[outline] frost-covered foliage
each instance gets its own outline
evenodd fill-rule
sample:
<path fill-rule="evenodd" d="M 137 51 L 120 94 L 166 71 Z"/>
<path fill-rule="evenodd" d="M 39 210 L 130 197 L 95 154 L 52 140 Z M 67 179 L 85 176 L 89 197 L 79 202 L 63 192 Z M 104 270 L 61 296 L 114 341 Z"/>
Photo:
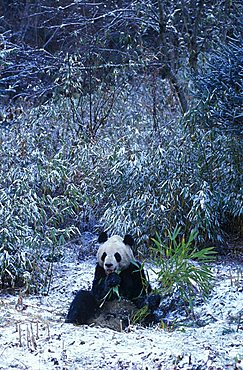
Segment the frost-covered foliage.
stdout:
<path fill-rule="evenodd" d="M 205 105 L 207 114 L 204 118 L 204 122 L 210 127 L 214 126 L 223 128 L 224 129 L 236 129 L 239 133 L 243 128 L 242 123 L 243 85 L 242 81 L 243 65 L 243 53 L 242 42 L 233 39 L 232 42 L 227 45 L 221 45 L 220 49 L 214 48 L 213 52 L 208 55 L 208 59 L 202 72 L 198 77 L 197 83 L 198 93 L 204 104 L 204 112 L 205 110 Z"/>
<path fill-rule="evenodd" d="M 113 148 L 109 147 L 109 154 L 105 162 L 110 164 L 107 173 L 103 175 L 102 186 L 106 201 L 105 212 L 103 217 L 107 227 L 122 233 L 127 229 L 136 233 L 140 240 L 146 240 L 152 235 L 165 229 L 172 229 L 179 224 L 187 234 L 192 228 L 198 231 L 198 238 L 200 242 L 211 241 L 223 241 L 222 223 L 227 222 L 227 215 L 239 216 L 242 211 L 240 195 L 240 144 L 237 139 L 215 131 L 207 131 L 197 128 L 192 135 L 182 122 L 179 126 L 174 123 L 170 126 L 165 127 L 158 133 L 154 133 L 146 128 L 127 127 L 125 136 L 115 144 Z"/>
<path fill-rule="evenodd" d="M 167 298 L 165 303 L 168 307 L 168 296 L 179 301 L 180 300 L 192 310 L 196 299 L 200 293 L 202 299 L 208 296 L 212 288 L 214 279 L 210 264 L 213 262 L 215 253 L 213 247 L 205 248 L 198 250 L 195 245 L 195 242 L 197 234 L 193 229 L 191 232 L 187 241 L 185 237 L 179 238 L 180 228 L 176 227 L 173 232 L 167 231 L 165 233 L 167 238 L 161 238 L 158 234 L 154 240 L 153 238 L 154 245 L 152 249 L 154 260 L 158 269 L 156 272 L 159 285 L 159 290 L 162 296 Z"/>
<path fill-rule="evenodd" d="M 83 225 L 88 208 L 85 199 L 86 194 L 74 185 L 79 182 L 74 180 L 80 176 L 71 166 L 66 153 L 66 146 L 60 133 L 60 128 L 55 126 L 59 117 L 50 105 L 46 110 L 37 109 L 32 111 L 27 119 L 22 119 L 21 126 L 14 126 L 1 130 L 1 141 L 0 154 L 1 158 L 0 197 L 0 272 L 2 288 L 10 287 L 23 286 L 29 291 L 37 291 L 41 288 L 47 287 L 51 272 L 51 263 L 60 258 L 62 252 L 61 247 L 68 240 L 78 234 Z M 39 113 L 43 115 L 39 119 Z M 55 117 L 55 125 L 52 118 Z"/>
<path fill-rule="evenodd" d="M 175 112 L 172 119 L 162 100 L 156 112 L 156 128 L 151 110 L 152 99 L 149 87 L 142 84 L 137 88 L 128 87 L 115 102 L 106 125 L 87 141 L 87 137 L 80 128 L 80 122 L 75 121 L 70 100 L 64 98 L 60 101 L 53 101 L 44 106 L 32 109 L 27 115 L 22 117 L 20 124 L 13 124 L 1 129 L 0 146 L 1 167 L 0 188 L 0 262 L 1 282 L 3 287 L 22 285 L 29 290 L 37 290 L 47 285 L 52 272 L 51 264 L 62 255 L 65 244 L 84 230 L 93 230 L 95 220 L 114 233 L 130 232 L 137 238 L 139 250 L 146 251 L 144 247 L 150 238 L 166 229 L 173 230 L 177 224 L 187 236 L 193 228 L 198 232 L 198 241 L 202 243 L 206 241 L 221 241 L 223 236 L 222 226 L 229 218 L 241 216 L 242 206 L 240 197 L 241 173 L 241 146 L 238 137 L 224 135 L 222 131 L 204 129 L 195 123 L 196 115 L 188 114 L 183 121 L 177 120 Z M 87 96 L 87 107 L 90 107 L 90 99 L 96 99 L 98 94 Z M 165 87 L 161 84 L 161 93 L 165 95 Z M 86 105 L 84 96 L 82 110 Z"/>

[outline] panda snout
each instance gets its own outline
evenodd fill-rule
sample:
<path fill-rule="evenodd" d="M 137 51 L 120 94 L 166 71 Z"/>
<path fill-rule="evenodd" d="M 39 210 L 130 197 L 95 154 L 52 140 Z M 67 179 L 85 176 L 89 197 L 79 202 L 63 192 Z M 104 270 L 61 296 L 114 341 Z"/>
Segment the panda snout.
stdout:
<path fill-rule="evenodd" d="M 105 268 L 106 274 L 110 274 L 110 273 L 114 272 L 115 268 L 114 268 L 112 263 L 105 263 Z"/>

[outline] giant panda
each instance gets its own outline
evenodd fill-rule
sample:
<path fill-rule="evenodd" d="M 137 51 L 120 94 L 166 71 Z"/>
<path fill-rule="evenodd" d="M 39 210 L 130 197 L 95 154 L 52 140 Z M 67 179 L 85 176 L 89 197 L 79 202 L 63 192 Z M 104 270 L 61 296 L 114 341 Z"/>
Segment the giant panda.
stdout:
<path fill-rule="evenodd" d="M 160 301 L 160 296 L 156 294 L 151 294 L 152 290 L 140 262 L 135 260 L 132 248 L 134 241 L 132 237 L 128 234 L 123 238 L 118 235 L 114 235 L 108 238 L 107 232 L 102 232 L 99 236 L 98 241 L 100 245 L 97 252 L 97 262 L 91 291 L 79 290 L 70 306 L 65 322 L 79 324 L 90 324 L 96 313 L 102 310 L 103 303 L 106 301 L 112 301 L 119 298 L 130 300 L 137 308 L 141 308 L 147 305 L 150 311 L 151 317 L 153 317 L 153 311 L 158 308 Z"/>

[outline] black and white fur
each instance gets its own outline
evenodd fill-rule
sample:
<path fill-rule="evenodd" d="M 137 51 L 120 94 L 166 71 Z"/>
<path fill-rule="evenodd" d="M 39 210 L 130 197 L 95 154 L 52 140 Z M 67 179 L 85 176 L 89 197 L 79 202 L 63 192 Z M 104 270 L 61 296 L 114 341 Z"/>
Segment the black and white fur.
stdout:
<path fill-rule="evenodd" d="M 98 238 L 100 245 L 97 254 L 97 263 L 91 291 L 80 290 L 76 295 L 70 307 L 66 320 L 67 323 L 84 324 L 89 323 L 102 302 L 105 300 L 111 301 L 118 298 L 116 293 L 111 291 L 113 287 L 118 287 L 120 297 L 130 300 L 139 308 L 148 305 L 151 313 L 159 306 L 160 300 L 160 296 L 151 294 L 152 289 L 146 278 L 144 270 L 139 262 L 135 260 L 132 249 L 134 242 L 133 238 L 128 234 L 123 238 L 117 235 L 108 238 L 107 233 L 103 231 Z"/>

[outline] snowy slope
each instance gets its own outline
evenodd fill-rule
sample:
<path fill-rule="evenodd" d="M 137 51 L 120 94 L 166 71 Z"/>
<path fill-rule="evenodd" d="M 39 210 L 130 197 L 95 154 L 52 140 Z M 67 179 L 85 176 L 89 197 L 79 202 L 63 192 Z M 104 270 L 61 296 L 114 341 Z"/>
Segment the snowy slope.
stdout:
<path fill-rule="evenodd" d="M 144 328 L 137 326 L 131 326 L 128 330 L 120 332 L 105 328 L 82 326 L 76 326 L 64 323 L 65 314 L 73 297 L 72 292 L 80 288 L 89 288 L 92 282 L 96 259 L 92 258 L 80 263 L 66 261 L 55 264 L 54 277 L 49 295 L 45 297 L 23 297 L 23 301 L 16 296 L 0 295 L 0 369 L 31 369 L 35 370 L 62 369 L 131 369 L 135 370 L 146 369 L 216 369 L 243 369 L 243 287 L 242 274 L 243 268 L 238 264 L 223 262 L 215 264 L 213 269 L 216 277 L 215 288 L 207 302 L 195 308 L 196 320 L 203 322 L 201 327 L 181 327 L 173 331 L 167 331 L 158 326 L 151 328 Z M 153 274 L 148 270 L 153 283 Z"/>

